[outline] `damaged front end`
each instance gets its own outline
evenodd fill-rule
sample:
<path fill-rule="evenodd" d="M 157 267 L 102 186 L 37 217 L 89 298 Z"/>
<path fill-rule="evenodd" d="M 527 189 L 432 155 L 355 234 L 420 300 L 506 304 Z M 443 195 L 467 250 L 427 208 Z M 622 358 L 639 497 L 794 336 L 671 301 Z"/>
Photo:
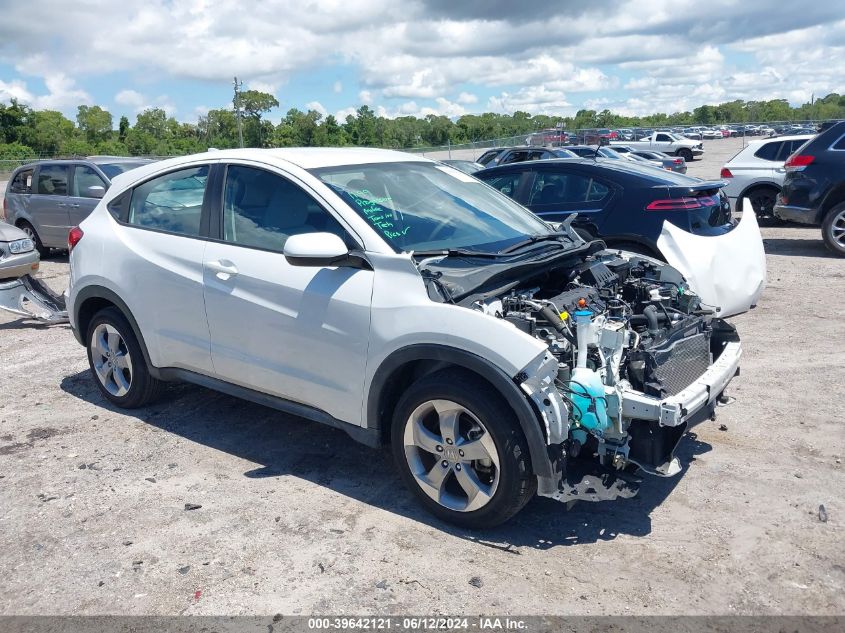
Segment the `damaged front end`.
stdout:
<path fill-rule="evenodd" d="M 548 349 L 515 378 L 534 406 L 544 427 L 550 456 L 560 477 L 555 486 L 539 485 L 539 494 L 564 501 L 581 500 L 597 501 L 635 496 L 643 474 L 666 477 L 677 475 L 682 469 L 674 451 L 686 429 L 715 415 L 715 409 L 730 380 L 738 373 L 741 347 L 735 328 L 701 305 L 699 297 L 689 290 L 683 278 L 675 269 L 645 257 L 632 256 L 604 250 L 584 258 L 564 275 L 564 283 L 545 282 L 539 285 L 513 289 L 506 294 L 476 302 L 475 307 L 512 323 L 516 327 L 548 344 Z"/>

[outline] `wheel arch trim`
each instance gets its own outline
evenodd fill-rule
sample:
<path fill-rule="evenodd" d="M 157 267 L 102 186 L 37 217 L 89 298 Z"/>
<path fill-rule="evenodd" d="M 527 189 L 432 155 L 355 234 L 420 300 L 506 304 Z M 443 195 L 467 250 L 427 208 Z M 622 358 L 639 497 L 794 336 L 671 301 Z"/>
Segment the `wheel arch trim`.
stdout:
<path fill-rule="evenodd" d="M 475 354 L 457 348 L 434 344 L 414 344 L 399 349 L 391 353 L 380 365 L 373 375 L 367 394 L 365 417 L 367 427 L 381 432 L 384 428 L 384 418 L 390 413 L 385 411 L 386 397 L 390 392 L 390 381 L 403 366 L 420 361 L 431 361 L 444 363 L 471 371 L 489 383 L 501 394 L 516 416 L 527 442 L 533 471 L 541 491 L 551 485 L 556 490 L 560 474 L 555 472 L 543 434 L 541 420 L 534 407 L 513 378 L 489 361 Z"/>
<path fill-rule="evenodd" d="M 159 371 L 152 364 L 146 344 L 134 315 L 125 302 L 113 291 L 105 287 L 96 285 L 88 285 L 77 292 L 73 304 L 73 322 L 77 326 L 72 330 L 78 342 L 83 346 L 87 345 L 85 338 L 87 332 L 81 332 L 79 319 L 82 307 L 90 300 L 95 299 L 104 300 L 114 305 L 123 315 L 129 323 L 141 349 L 144 360 L 151 375 L 156 378 L 160 378 Z"/>

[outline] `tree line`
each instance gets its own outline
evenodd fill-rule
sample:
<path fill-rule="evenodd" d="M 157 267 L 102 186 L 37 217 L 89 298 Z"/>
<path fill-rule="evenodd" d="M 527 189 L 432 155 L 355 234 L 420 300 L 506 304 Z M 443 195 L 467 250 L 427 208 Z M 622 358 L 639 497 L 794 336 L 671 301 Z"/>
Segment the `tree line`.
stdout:
<path fill-rule="evenodd" d="M 840 119 L 845 117 L 845 97 L 834 93 L 797 107 L 791 107 L 786 100 L 752 101 L 735 100 L 717 105 L 703 105 L 689 112 L 659 113 L 641 117 L 627 117 L 608 111 L 580 110 L 572 117 L 533 115 L 526 112 L 467 114 L 455 119 L 431 114 L 423 118 L 408 116 L 389 118 L 379 116 L 365 104 L 342 122 L 314 110 L 291 109 L 276 126 L 265 116 L 280 104 L 272 94 L 249 90 L 240 93 L 240 132 L 235 107 L 211 110 L 195 123 L 180 122 L 158 107 L 139 112 L 133 125 L 126 116 L 121 116 L 115 129 L 113 114 L 99 106 L 80 105 L 74 122 L 54 110 L 35 110 L 13 99 L 9 104 L 0 104 L 0 159 L 23 160 L 34 157 L 101 155 L 167 156 L 200 152 L 212 147 L 223 149 L 237 147 L 241 134 L 246 147 L 327 146 L 366 146 L 402 149 L 465 143 L 520 135 L 558 126 L 566 129 L 675 126 L 679 125 Z"/>

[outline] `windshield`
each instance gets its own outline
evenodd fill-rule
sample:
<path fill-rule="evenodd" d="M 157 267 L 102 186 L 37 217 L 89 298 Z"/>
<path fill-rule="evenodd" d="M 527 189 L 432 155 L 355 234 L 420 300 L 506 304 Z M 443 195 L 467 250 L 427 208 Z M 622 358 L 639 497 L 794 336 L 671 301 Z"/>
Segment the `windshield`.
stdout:
<path fill-rule="evenodd" d="M 529 237 L 553 234 L 552 230 L 528 210 L 482 182 L 447 166 L 424 162 L 397 162 L 328 167 L 310 171 L 336 192 L 354 211 L 368 222 L 397 252 L 466 249 L 488 252 L 498 252 Z"/>
<path fill-rule="evenodd" d="M 120 174 L 148 163 L 142 162 L 109 163 L 102 163 L 97 165 L 110 180 Z"/>

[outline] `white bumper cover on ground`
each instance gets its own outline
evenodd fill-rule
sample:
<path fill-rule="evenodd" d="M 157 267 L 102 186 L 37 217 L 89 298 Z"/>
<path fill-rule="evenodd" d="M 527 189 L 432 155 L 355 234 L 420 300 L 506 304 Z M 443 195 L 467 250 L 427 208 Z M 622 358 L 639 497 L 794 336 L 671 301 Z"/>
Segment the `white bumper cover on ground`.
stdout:
<path fill-rule="evenodd" d="M 668 222 L 664 223 L 658 242 L 658 246 L 667 263 L 683 274 L 692 290 L 697 293 L 706 307 L 716 310 L 718 316 L 725 317 L 744 312 L 755 306 L 766 284 L 766 261 L 761 234 L 754 212 L 744 213 L 737 227 L 725 235 L 715 236 L 694 235 Z M 743 207 L 751 210 L 751 203 L 746 199 Z"/>

